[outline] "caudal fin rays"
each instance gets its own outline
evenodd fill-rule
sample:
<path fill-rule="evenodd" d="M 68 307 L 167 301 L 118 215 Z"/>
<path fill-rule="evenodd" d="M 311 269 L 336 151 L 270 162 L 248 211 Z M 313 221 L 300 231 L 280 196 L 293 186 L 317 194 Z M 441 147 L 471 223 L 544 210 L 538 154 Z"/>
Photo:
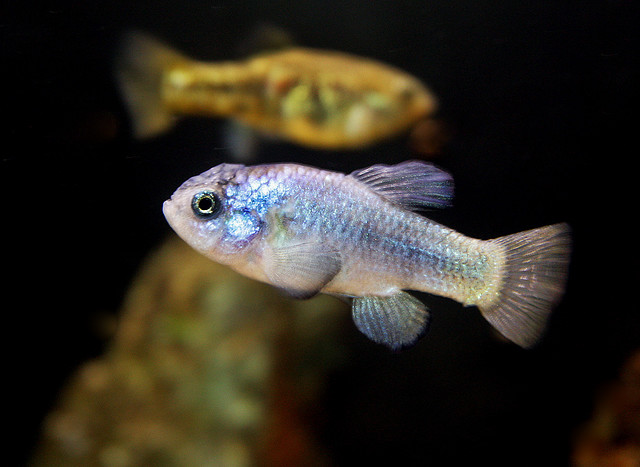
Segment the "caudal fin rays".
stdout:
<path fill-rule="evenodd" d="M 497 238 L 489 241 L 501 248 L 504 258 L 500 276 L 498 289 L 491 297 L 477 304 L 481 313 L 493 327 L 510 340 L 525 348 L 533 346 L 540 338 L 545 328 L 550 312 L 560 299 L 564 292 L 571 248 L 570 228 L 567 224 L 561 223 Z"/>

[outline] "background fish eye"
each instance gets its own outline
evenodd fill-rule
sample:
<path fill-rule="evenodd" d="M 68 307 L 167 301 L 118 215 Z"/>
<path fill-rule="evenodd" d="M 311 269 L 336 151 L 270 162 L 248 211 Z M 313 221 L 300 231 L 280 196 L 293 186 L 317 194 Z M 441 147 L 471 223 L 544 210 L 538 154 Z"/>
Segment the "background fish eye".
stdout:
<path fill-rule="evenodd" d="M 213 219 L 220 213 L 221 207 L 221 203 L 218 195 L 210 191 L 202 191 L 193 196 L 191 205 L 193 211 L 196 216 L 205 219 Z"/>
<path fill-rule="evenodd" d="M 414 98 L 416 93 L 416 89 L 410 86 L 408 86 L 403 88 L 400 92 L 400 98 L 406 101 L 408 101 Z"/>

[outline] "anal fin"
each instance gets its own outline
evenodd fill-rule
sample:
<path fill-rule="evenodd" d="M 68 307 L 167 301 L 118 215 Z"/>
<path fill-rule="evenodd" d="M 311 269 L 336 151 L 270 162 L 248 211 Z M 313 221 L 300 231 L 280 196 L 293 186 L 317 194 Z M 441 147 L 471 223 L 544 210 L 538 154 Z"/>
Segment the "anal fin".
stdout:
<path fill-rule="evenodd" d="M 374 296 L 354 297 L 352 305 L 352 316 L 357 328 L 370 339 L 377 343 L 383 344 L 394 350 L 414 344 L 427 330 L 430 322 L 430 314 L 425 305 L 410 294 L 401 291 L 393 295 L 387 296 Z"/>

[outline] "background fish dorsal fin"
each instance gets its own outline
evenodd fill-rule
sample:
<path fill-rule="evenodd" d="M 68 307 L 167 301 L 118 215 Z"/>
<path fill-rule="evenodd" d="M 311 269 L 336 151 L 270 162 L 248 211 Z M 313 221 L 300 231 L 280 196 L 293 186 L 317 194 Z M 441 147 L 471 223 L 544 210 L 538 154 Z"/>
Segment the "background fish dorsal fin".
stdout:
<path fill-rule="evenodd" d="M 454 194 L 454 186 L 453 177 L 447 172 L 430 163 L 418 161 L 408 161 L 392 166 L 380 164 L 352 172 L 350 175 L 387 199 L 409 210 L 417 210 L 433 208 L 442 208 L 451 206 Z"/>
<path fill-rule="evenodd" d="M 250 28 L 245 37 L 236 47 L 236 55 L 239 57 L 247 57 L 272 52 L 284 50 L 296 46 L 296 41 L 290 32 L 280 26 L 267 22 L 260 22 Z"/>

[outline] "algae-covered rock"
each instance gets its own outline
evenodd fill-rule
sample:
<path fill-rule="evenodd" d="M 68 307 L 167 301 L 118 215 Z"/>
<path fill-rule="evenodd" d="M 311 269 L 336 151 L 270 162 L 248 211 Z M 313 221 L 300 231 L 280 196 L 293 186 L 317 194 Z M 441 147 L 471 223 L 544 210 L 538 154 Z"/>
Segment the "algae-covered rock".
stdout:
<path fill-rule="evenodd" d="M 313 465 L 326 462 L 325 456 L 315 440 L 306 408 L 317 399 L 327 372 L 344 361 L 344 350 L 339 344 L 338 331 L 349 315 L 345 305 L 332 297 L 320 296 L 308 301 L 297 301 L 286 298 L 273 288 L 241 276 L 200 256 L 175 237 L 171 237 L 147 261 L 133 283 L 121 311 L 119 327 L 105 356 L 81 366 L 63 392 L 57 405 L 45 420 L 42 439 L 36 451 L 33 465 L 98 466 L 118 467 L 143 465 L 175 466 Z"/>

